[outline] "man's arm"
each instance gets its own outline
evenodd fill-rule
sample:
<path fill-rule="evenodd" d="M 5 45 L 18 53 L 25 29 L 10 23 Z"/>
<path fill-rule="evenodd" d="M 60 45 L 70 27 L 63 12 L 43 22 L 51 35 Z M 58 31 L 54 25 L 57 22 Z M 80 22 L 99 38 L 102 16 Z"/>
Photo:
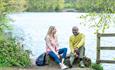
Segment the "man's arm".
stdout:
<path fill-rule="evenodd" d="M 85 41 L 85 35 L 83 33 L 81 41 L 77 44 L 73 45 L 77 48 L 79 48 L 84 45 Z"/>

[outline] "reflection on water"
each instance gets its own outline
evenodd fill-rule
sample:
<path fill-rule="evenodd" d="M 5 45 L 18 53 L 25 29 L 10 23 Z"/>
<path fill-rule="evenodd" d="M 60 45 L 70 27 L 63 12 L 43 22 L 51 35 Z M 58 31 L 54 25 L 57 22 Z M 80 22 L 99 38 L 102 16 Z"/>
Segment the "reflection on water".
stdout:
<path fill-rule="evenodd" d="M 14 26 L 14 31 L 13 31 L 15 35 L 15 37 L 16 35 L 18 39 L 19 38 L 23 37 L 24 39 L 24 41 L 20 40 L 24 44 L 24 48 L 27 49 L 31 50 L 33 54 L 32 56 L 31 54 L 31 58 L 35 58 L 34 59 L 38 56 L 43 52 L 45 51 L 45 43 L 44 38 L 46 34 L 49 27 L 49 26 L 53 25 L 56 26 L 58 33 L 57 33 L 59 41 L 60 48 L 61 47 L 67 47 L 68 49 L 68 53 L 70 52 L 68 44 L 69 36 L 72 34 L 71 29 L 74 26 L 78 26 L 80 30 L 80 32 L 84 33 L 86 36 L 86 45 L 85 43 L 86 51 L 86 56 L 90 57 L 91 58 L 93 62 L 95 62 L 96 56 L 96 36 L 92 33 L 95 31 L 90 28 L 85 27 L 80 25 L 80 22 L 83 21 L 83 20 L 78 17 L 84 13 L 74 13 L 68 12 L 70 13 L 30 13 L 14 14 L 10 16 L 10 17 L 14 19 L 16 21 L 11 24 Z M 101 53 L 102 55 L 102 59 L 111 59 L 115 57 L 115 55 L 113 55 L 115 52 L 115 51 L 110 52 L 106 51 Z M 115 45 L 114 41 L 111 39 L 106 38 L 106 40 L 103 39 L 102 41 L 102 45 L 103 43 L 104 45 L 108 43 L 109 44 L 111 43 L 109 43 L 110 41 L 113 46 L 113 44 Z M 113 70 L 115 69 L 115 65 L 110 65 L 104 64 L 105 70 Z M 115 29 L 111 28 L 112 29 L 108 29 L 107 32 L 115 32 Z"/>

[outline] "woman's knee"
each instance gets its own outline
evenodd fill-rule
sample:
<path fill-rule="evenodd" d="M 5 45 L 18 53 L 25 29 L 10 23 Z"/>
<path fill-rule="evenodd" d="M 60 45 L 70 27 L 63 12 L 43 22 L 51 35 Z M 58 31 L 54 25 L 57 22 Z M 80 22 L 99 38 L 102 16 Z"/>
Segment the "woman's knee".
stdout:
<path fill-rule="evenodd" d="M 64 52 L 67 52 L 67 48 L 63 48 Z"/>

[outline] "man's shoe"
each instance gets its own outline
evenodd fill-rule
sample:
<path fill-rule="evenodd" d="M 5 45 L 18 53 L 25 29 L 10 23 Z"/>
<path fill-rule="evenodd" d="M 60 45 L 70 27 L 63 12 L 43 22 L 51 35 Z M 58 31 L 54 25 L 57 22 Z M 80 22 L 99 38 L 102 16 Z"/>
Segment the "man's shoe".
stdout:
<path fill-rule="evenodd" d="M 72 68 L 72 65 L 70 63 L 69 68 Z"/>
<path fill-rule="evenodd" d="M 83 62 L 84 61 L 80 61 L 80 67 L 84 68 L 85 66 Z"/>

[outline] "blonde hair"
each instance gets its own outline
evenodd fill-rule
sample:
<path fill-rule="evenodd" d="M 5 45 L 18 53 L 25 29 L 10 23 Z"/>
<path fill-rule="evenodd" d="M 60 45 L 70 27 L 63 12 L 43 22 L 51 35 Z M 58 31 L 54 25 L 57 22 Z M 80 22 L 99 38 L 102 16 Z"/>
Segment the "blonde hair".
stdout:
<path fill-rule="evenodd" d="M 48 30 L 47 35 L 53 34 L 52 33 L 52 32 L 55 28 L 55 26 L 50 26 Z"/>
<path fill-rule="evenodd" d="M 46 35 L 45 40 L 47 36 L 51 36 L 52 32 L 55 28 L 55 26 L 50 26 Z"/>

